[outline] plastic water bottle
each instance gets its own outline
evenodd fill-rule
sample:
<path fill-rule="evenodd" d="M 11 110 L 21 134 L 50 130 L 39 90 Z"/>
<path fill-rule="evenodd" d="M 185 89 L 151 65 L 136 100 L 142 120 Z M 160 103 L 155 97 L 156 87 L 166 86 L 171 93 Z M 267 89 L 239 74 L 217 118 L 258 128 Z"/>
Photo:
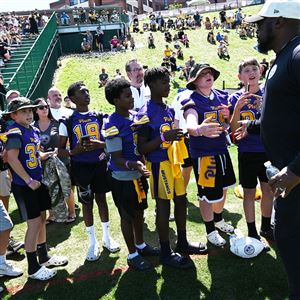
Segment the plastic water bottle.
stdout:
<path fill-rule="evenodd" d="M 266 168 L 266 175 L 269 180 L 274 176 L 280 172 L 280 170 L 274 166 L 272 165 L 270 161 L 268 161 L 264 163 L 264 165 Z M 285 192 L 285 189 L 283 188 L 279 188 L 280 193 L 281 192 L 280 194 L 282 197 Z"/>

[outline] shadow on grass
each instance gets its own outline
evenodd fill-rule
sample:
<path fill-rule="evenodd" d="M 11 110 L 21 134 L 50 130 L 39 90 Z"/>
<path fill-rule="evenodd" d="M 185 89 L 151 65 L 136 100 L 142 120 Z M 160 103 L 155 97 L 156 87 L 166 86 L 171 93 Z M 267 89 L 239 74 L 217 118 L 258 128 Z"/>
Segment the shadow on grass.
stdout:
<path fill-rule="evenodd" d="M 19 211 L 18 209 L 14 209 L 14 210 L 9 212 L 9 215 L 14 225 L 15 225 L 25 222 L 21 220 L 20 216 Z M 10 201 L 12 201 L 11 199 L 10 197 Z"/>
<path fill-rule="evenodd" d="M 287 299 L 287 282 L 282 267 L 280 259 L 276 259 L 269 253 L 262 252 L 258 257 L 251 259 L 244 259 L 233 255 L 228 248 L 223 249 L 217 249 L 209 252 L 207 261 L 208 263 L 208 267 L 211 277 L 211 284 L 210 293 L 205 299 L 209 300 L 220 299 L 224 300 L 243 299 L 253 300 L 268 299 L 277 300 Z"/>
<path fill-rule="evenodd" d="M 77 215 L 76 220 L 75 222 L 67 224 L 61 223 L 53 223 L 46 226 L 47 234 L 47 242 L 49 247 L 55 247 L 59 244 L 65 242 L 70 236 L 72 229 L 72 227 L 77 225 L 84 219 L 82 218 Z"/>
<path fill-rule="evenodd" d="M 119 281 L 117 289 L 115 293 L 114 298 L 118 300 L 131 299 L 145 299 L 149 300 L 156 299 L 160 299 L 157 293 L 157 289 L 156 285 L 159 278 L 159 275 L 154 268 L 146 271 L 135 271 L 128 269 L 121 277 Z"/>
<path fill-rule="evenodd" d="M 159 294 L 160 298 L 165 300 L 172 299 L 206 299 L 206 297 L 209 293 L 208 289 L 197 279 L 197 270 L 195 265 L 190 269 L 182 270 L 178 269 L 174 269 L 169 267 L 162 267 L 162 271 L 161 276 L 163 280 L 160 292 Z M 187 290 L 186 287 L 191 287 Z"/>

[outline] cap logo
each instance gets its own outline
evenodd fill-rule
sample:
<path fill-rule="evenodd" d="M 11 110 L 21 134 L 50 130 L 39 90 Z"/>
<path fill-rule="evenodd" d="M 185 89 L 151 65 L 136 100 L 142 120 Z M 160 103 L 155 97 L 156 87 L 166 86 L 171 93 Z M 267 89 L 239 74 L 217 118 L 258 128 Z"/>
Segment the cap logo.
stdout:
<path fill-rule="evenodd" d="M 279 10 L 275 9 L 274 9 L 273 13 L 276 14 L 274 13 L 279 13 Z"/>

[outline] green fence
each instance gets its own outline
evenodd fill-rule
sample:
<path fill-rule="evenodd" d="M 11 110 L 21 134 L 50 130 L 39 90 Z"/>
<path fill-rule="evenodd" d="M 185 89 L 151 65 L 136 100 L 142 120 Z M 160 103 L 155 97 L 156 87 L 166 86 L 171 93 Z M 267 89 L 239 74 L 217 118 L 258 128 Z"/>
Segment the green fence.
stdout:
<path fill-rule="evenodd" d="M 20 91 L 21 95 L 27 96 L 30 88 L 40 66 L 43 61 L 49 47 L 57 31 L 57 27 L 55 13 L 53 13 L 51 17 L 45 27 L 44 27 L 19 67 L 14 75 L 11 79 L 8 84 L 8 89 L 12 89 Z"/>

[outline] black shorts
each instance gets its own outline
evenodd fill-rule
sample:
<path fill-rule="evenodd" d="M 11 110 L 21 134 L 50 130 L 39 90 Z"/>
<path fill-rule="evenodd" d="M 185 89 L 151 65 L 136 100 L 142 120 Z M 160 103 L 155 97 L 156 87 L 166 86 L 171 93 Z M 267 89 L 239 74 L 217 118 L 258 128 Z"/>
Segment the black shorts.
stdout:
<path fill-rule="evenodd" d="M 236 180 L 234 172 L 233 167 L 229 153 L 218 155 L 214 156 L 216 164 L 215 187 L 203 187 L 198 184 L 199 176 L 199 162 L 200 158 L 193 159 L 193 167 L 198 189 L 198 196 L 199 200 L 208 202 L 209 203 L 218 202 L 223 200 L 223 190 L 235 184 Z"/>
<path fill-rule="evenodd" d="M 257 184 L 257 177 L 260 182 L 268 182 L 266 174 L 266 169 L 264 164 L 268 159 L 265 152 L 253 153 L 255 152 L 245 152 L 243 153 L 238 153 L 239 175 L 240 184 L 244 188 L 252 189 L 256 188 Z"/>
<path fill-rule="evenodd" d="M 105 159 L 103 161 L 91 164 L 92 163 L 78 162 L 71 162 L 71 173 L 75 184 L 77 188 L 78 200 L 84 204 L 88 203 L 94 199 L 94 194 L 104 194 L 110 191 L 110 187 L 109 182 L 107 170 L 107 163 Z"/>
<path fill-rule="evenodd" d="M 133 219 L 136 210 L 145 210 L 148 206 L 147 202 L 147 198 L 143 199 L 141 203 L 138 201 L 138 196 L 133 181 L 121 181 L 111 177 L 111 183 L 112 195 L 114 202 L 118 209 L 120 216 L 125 218 L 127 213 Z M 146 178 L 141 177 L 141 182 L 146 195 L 148 191 L 148 184 Z M 125 216 L 124 214 L 125 211 Z"/>
<path fill-rule="evenodd" d="M 193 166 L 193 162 L 191 157 L 190 154 L 189 140 L 189 136 L 187 135 L 185 135 L 184 140 L 186 147 L 188 151 L 188 156 L 189 154 L 188 158 L 184 159 L 184 164 L 182 164 L 182 168 L 187 168 Z"/>
<path fill-rule="evenodd" d="M 31 188 L 27 186 L 17 185 L 12 182 L 12 192 L 17 203 L 19 210 L 20 215 L 22 220 L 25 221 L 39 217 L 41 214 L 41 212 L 51 209 L 51 198 L 49 194 L 48 188 L 43 184 L 36 190 L 32 190 Z"/>

